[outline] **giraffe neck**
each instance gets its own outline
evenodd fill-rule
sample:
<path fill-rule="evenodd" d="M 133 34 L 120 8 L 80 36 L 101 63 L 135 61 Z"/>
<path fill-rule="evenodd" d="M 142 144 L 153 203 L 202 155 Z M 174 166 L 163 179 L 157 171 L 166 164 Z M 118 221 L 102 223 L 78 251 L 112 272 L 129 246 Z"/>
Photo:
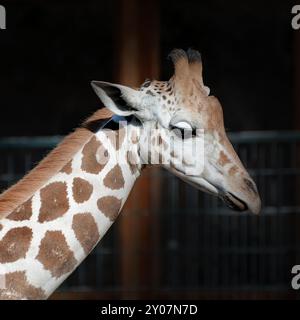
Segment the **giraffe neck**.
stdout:
<path fill-rule="evenodd" d="M 104 235 L 117 217 L 140 172 L 137 137 L 139 132 L 134 125 L 130 124 L 128 126 L 113 132 L 102 129 L 96 132 L 92 137 L 60 171 L 56 174 L 28 200 L 0 221 L 0 299 L 45 299 L 65 280 L 86 257 Z"/>

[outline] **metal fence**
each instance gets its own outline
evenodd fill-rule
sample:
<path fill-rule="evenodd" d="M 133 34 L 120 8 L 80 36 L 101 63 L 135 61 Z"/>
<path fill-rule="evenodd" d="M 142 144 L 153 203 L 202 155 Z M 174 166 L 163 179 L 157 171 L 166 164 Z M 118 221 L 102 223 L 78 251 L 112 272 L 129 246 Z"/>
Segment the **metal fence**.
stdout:
<path fill-rule="evenodd" d="M 196 190 L 165 171 L 147 172 L 152 175 L 149 183 L 150 193 L 157 194 L 155 181 L 159 179 L 160 201 L 153 195 L 153 201 L 160 202 L 145 210 L 154 217 L 155 224 L 149 225 L 150 245 L 130 254 L 147 257 L 146 261 L 151 261 L 147 276 L 149 281 L 139 282 L 141 270 L 138 265 L 132 264 L 137 280 L 125 288 L 136 292 L 136 297 L 144 295 L 154 297 L 226 297 L 297 297 L 297 293 L 290 288 L 292 266 L 300 263 L 300 199 L 298 192 L 300 185 L 300 133 L 292 132 L 243 132 L 230 134 L 230 138 L 241 159 L 258 185 L 263 203 L 262 215 L 258 216 L 230 211 L 217 199 Z M 109 293 L 116 292 L 118 297 L 130 297 L 124 290 L 120 257 L 124 252 L 120 242 L 120 226 L 118 220 L 94 251 L 78 269 L 60 288 L 61 292 L 71 292 Z M 0 186 L 2 190 L 21 178 L 23 174 L 35 165 L 47 151 L 56 145 L 61 137 L 44 137 L 42 138 L 8 138 L 0 140 Z M 125 219 L 133 219 L 136 227 L 136 241 L 139 241 L 139 222 L 144 213 L 139 210 L 135 210 Z"/>

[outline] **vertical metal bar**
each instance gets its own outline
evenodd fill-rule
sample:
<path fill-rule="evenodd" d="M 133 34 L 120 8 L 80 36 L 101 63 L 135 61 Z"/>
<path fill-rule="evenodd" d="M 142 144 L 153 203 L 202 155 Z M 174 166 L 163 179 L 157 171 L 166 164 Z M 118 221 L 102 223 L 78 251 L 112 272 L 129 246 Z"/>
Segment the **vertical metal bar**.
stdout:
<path fill-rule="evenodd" d="M 180 252 L 178 249 L 178 237 L 179 233 L 178 230 L 180 217 L 179 215 L 179 211 L 177 207 L 178 203 L 177 202 L 179 196 L 178 189 L 178 179 L 172 176 L 171 181 L 171 201 L 170 231 L 169 249 L 170 255 L 170 280 L 172 288 L 176 289 L 181 281 L 179 269 L 179 264 Z"/>
<path fill-rule="evenodd" d="M 283 202 L 281 202 L 282 198 L 281 195 L 283 191 L 283 184 L 281 184 L 282 180 L 282 175 L 281 168 L 282 164 L 279 157 L 278 142 L 274 141 L 270 144 L 271 150 L 270 155 L 272 155 L 271 167 L 277 171 L 277 175 L 275 177 L 276 182 L 272 193 L 270 194 L 275 194 L 275 201 L 274 203 L 277 210 L 274 214 L 271 220 L 272 231 L 272 235 L 276 239 L 272 239 L 273 245 L 269 247 L 273 250 L 270 255 L 272 263 L 271 262 L 271 267 L 269 271 L 270 277 L 272 283 L 276 283 L 277 275 L 278 264 L 280 260 L 280 248 L 278 248 L 280 245 L 280 240 L 281 235 L 279 231 L 279 213 L 278 211 Z M 281 188 L 281 190 L 278 189 Z"/>

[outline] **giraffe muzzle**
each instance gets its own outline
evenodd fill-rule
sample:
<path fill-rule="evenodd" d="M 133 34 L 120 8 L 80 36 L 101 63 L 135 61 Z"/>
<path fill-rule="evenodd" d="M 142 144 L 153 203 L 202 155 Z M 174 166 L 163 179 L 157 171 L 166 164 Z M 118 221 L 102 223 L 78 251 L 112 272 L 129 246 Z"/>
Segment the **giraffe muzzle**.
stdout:
<path fill-rule="evenodd" d="M 244 211 L 248 210 L 248 205 L 242 200 L 232 194 L 232 193 L 229 192 L 222 195 L 220 197 L 229 208 L 236 211 Z"/>
<path fill-rule="evenodd" d="M 228 185 L 228 188 L 221 189 L 219 192 L 219 196 L 230 209 L 237 211 L 246 211 L 248 210 L 256 214 L 260 213 L 261 209 L 261 201 L 256 185 L 251 178 L 243 178 L 239 179 L 240 183 L 234 184 L 233 183 Z"/>

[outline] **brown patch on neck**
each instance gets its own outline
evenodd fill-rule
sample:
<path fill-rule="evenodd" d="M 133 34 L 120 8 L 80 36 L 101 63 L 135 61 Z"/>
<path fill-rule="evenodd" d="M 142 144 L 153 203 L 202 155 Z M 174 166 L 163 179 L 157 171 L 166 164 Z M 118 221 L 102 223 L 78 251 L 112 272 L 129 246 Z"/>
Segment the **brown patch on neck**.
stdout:
<path fill-rule="evenodd" d="M 81 169 L 89 173 L 95 174 L 99 174 L 105 166 L 106 164 L 109 160 L 109 156 L 108 152 L 97 138 L 94 136 L 84 147 L 82 152 L 83 156 L 82 160 Z M 97 156 L 97 152 L 100 147 L 101 147 L 100 153 L 101 152 L 103 156 L 102 158 L 101 156 L 101 163 L 99 163 L 96 156 Z"/>
<path fill-rule="evenodd" d="M 65 182 L 53 182 L 41 189 L 40 194 L 41 204 L 38 221 L 42 223 L 46 221 L 51 221 L 56 219 L 64 215 L 68 211 L 69 207 L 69 203 L 67 193 L 67 186 Z"/>
<path fill-rule="evenodd" d="M 10 273 L 5 275 L 5 284 L 6 288 L 1 290 L 0 291 L 0 300 L 19 300 L 23 299 L 34 300 L 39 300 L 46 299 L 47 297 L 44 291 L 40 288 L 35 287 L 30 284 L 27 279 L 25 271 L 18 271 Z"/>
<path fill-rule="evenodd" d="M 25 257 L 30 245 L 32 237 L 32 230 L 27 227 L 18 227 L 20 228 L 15 228 L 8 231 L 4 236 L 0 242 L 0 263 L 14 262 L 20 259 Z"/>
<path fill-rule="evenodd" d="M 24 178 L 0 195 L 0 218 L 6 217 L 10 213 L 27 200 L 39 189 L 54 175 L 61 170 L 89 139 L 93 136 L 92 132 L 85 128 L 79 128 L 74 132 L 69 135 L 45 158 L 32 170 Z M 108 109 L 102 108 L 93 114 L 86 122 L 91 121 L 110 118 L 112 114 Z"/>
<path fill-rule="evenodd" d="M 29 220 L 31 218 L 32 214 L 32 198 L 30 198 L 30 199 L 16 209 L 9 215 L 8 214 L 7 219 L 17 221 Z"/>
<path fill-rule="evenodd" d="M 67 174 L 71 174 L 72 172 L 72 160 L 70 160 L 61 170 L 60 172 L 66 173 Z"/>
<path fill-rule="evenodd" d="M 74 256 L 68 245 L 64 236 L 61 231 L 47 231 L 44 237 L 41 242 L 38 254 L 36 258 L 42 264 L 46 270 L 49 270 L 54 277 L 58 278 L 63 275 L 72 271 L 76 267 L 77 261 Z"/>
<path fill-rule="evenodd" d="M 103 181 L 105 186 L 113 190 L 119 189 L 123 188 L 125 183 L 122 172 L 121 167 L 117 164 L 116 166 L 109 171 Z"/>
<path fill-rule="evenodd" d="M 113 196 L 106 196 L 101 198 L 97 201 L 98 209 L 108 218 L 112 221 L 115 221 L 118 216 L 121 206 L 122 201 L 119 199 Z"/>
<path fill-rule="evenodd" d="M 90 198 L 91 195 L 93 190 L 93 186 L 87 181 L 85 179 L 79 178 L 75 178 L 74 177 L 72 190 L 74 199 L 77 203 L 82 203 L 86 201 Z"/>
<path fill-rule="evenodd" d="M 74 215 L 73 220 L 72 227 L 78 240 L 83 248 L 85 253 L 88 254 L 94 247 L 97 243 L 99 241 L 100 237 L 97 225 L 91 213 L 82 213 Z"/>
<path fill-rule="evenodd" d="M 134 174 L 138 172 L 139 170 L 138 162 L 137 158 L 133 152 L 131 151 L 127 151 L 126 157 L 131 173 Z"/>

